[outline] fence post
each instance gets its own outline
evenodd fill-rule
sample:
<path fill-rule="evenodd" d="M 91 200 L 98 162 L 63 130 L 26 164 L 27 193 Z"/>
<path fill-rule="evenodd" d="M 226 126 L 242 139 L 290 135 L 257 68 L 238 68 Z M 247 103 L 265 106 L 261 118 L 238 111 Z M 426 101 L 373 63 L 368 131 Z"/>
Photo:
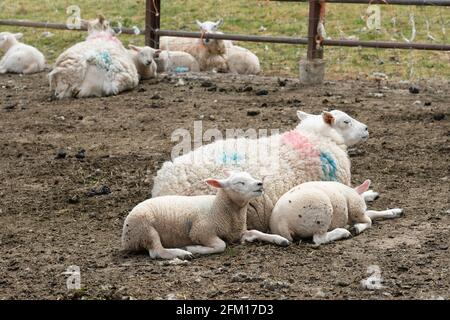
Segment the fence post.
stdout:
<path fill-rule="evenodd" d="M 308 33 L 308 44 L 306 60 L 300 60 L 300 81 L 305 84 L 319 84 L 323 82 L 325 70 L 325 62 L 323 59 L 323 46 L 318 47 L 316 40 L 318 36 L 318 26 L 320 19 L 322 7 L 321 2 L 325 5 L 325 1 L 321 0 L 309 0 L 309 10 Z"/>
<path fill-rule="evenodd" d="M 146 0 L 145 26 L 145 45 L 157 49 L 159 48 L 159 35 L 155 31 L 160 28 L 160 0 Z"/>

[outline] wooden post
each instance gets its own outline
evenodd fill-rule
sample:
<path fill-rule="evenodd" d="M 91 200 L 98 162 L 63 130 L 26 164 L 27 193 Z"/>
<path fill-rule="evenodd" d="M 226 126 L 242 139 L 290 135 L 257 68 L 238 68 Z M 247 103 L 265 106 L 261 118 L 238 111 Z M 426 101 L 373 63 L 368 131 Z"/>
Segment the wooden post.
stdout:
<path fill-rule="evenodd" d="M 308 35 L 308 40 L 307 59 L 310 60 L 319 59 L 323 59 L 323 48 L 317 48 L 316 38 L 318 35 L 317 31 L 320 18 L 320 12 L 321 6 L 319 0 L 309 0 L 309 12 Z"/>
<path fill-rule="evenodd" d="M 158 50 L 159 46 L 159 35 L 154 31 L 160 29 L 160 0 L 146 0 L 145 28 L 145 42 L 146 46 L 149 46 Z"/>

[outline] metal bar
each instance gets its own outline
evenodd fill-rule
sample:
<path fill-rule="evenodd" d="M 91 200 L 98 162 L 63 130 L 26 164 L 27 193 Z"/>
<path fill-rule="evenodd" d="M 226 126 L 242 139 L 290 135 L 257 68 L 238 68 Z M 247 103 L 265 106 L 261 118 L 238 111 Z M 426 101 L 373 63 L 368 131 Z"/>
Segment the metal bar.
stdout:
<path fill-rule="evenodd" d="M 160 28 L 160 0 L 146 0 L 146 4 L 145 27 L 145 45 L 155 48 L 159 48 L 159 36 L 155 31 Z"/>
<path fill-rule="evenodd" d="M 43 28 L 63 30 L 81 31 L 85 31 L 88 29 L 82 26 L 78 29 L 69 28 L 66 24 L 57 23 L 41 22 L 36 22 L 20 20 L 0 20 L 0 25 L 19 26 L 24 27 Z M 113 29 L 117 32 L 120 32 L 126 34 L 136 34 L 135 29 L 129 28 L 121 28 L 120 31 L 117 27 Z"/>
<path fill-rule="evenodd" d="M 385 0 L 387 1 L 379 0 L 371 0 L 373 1 L 367 0 L 327 0 L 326 3 L 343 4 L 367 4 L 372 3 L 370 4 L 401 5 L 407 5 L 428 6 L 450 6 L 450 0 Z M 269 0 L 275 2 L 307 2 L 310 0 Z"/>
<path fill-rule="evenodd" d="M 323 47 L 318 48 L 316 42 L 316 38 L 318 34 L 317 30 L 319 21 L 320 13 L 320 5 L 319 0 L 309 0 L 309 8 L 308 31 L 308 39 L 307 58 L 308 60 L 319 59 L 323 59 Z"/>
<path fill-rule="evenodd" d="M 450 51 L 450 44 L 409 43 L 391 42 L 344 40 L 324 40 L 322 45 L 329 46 L 364 47 L 394 49 L 412 49 L 427 50 Z M 279 37 L 245 35 L 233 34 L 205 34 L 204 38 L 229 40 L 285 44 L 301 44 L 305 45 L 309 42 L 307 38 Z M 83 31 L 87 28 L 73 29 L 69 29 L 66 24 L 36 22 L 16 20 L 0 20 L 0 25 L 4 25 L 29 27 L 79 31 Z M 160 36 L 170 36 L 196 38 L 201 38 L 201 32 L 193 32 L 166 30 L 154 30 Z M 134 29 L 128 28 L 121 28 L 123 34 L 136 34 Z M 139 34 L 144 35 L 145 31 L 141 30 Z"/>

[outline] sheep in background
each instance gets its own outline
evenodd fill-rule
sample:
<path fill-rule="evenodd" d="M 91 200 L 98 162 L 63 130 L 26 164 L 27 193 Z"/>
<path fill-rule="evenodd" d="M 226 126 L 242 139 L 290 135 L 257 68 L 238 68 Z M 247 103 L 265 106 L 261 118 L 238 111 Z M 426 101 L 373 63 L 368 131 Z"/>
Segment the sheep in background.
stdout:
<path fill-rule="evenodd" d="M 139 75 L 140 79 L 147 79 L 156 78 L 157 74 L 157 65 L 155 61 L 155 57 L 160 53 L 160 51 L 147 46 L 143 47 L 138 47 L 133 45 L 129 45 L 129 52 L 131 55 L 136 68 Z"/>
<path fill-rule="evenodd" d="M 180 51 L 174 51 L 162 50 L 157 56 L 155 60 L 157 65 L 157 73 L 168 72 L 177 72 L 177 70 L 185 70 L 191 72 L 200 72 L 200 67 L 196 59 L 190 54 L 186 52 Z"/>
<path fill-rule="evenodd" d="M 259 74 L 261 70 L 260 65 L 259 59 L 254 53 L 247 49 L 239 46 L 234 45 L 229 47 L 225 58 L 228 68 L 228 72 L 240 74 Z"/>
<path fill-rule="evenodd" d="M 401 216 L 403 210 L 398 208 L 381 211 L 368 210 L 362 194 L 367 191 L 370 185 L 370 180 L 366 180 L 364 183 L 354 189 L 346 185 L 337 182 L 325 181 L 320 182 L 316 181 L 301 184 L 293 188 L 280 197 L 275 206 L 270 218 L 270 229 L 272 233 L 278 234 L 291 241 L 295 239 L 312 237 L 315 244 L 324 244 L 351 236 L 350 232 L 343 227 L 349 224 L 353 225 L 356 235 L 372 226 L 372 219 L 389 218 L 395 218 Z"/>
<path fill-rule="evenodd" d="M 226 40 L 210 39 L 182 38 L 176 37 L 160 37 L 160 48 L 164 50 L 177 51 L 183 51 L 188 53 L 194 57 L 197 61 L 201 71 L 206 71 L 216 69 L 227 69 L 225 59 L 216 59 L 214 58 L 226 55 L 227 51 L 227 47 L 232 46 L 231 42 Z M 223 25 L 223 18 L 215 22 L 208 21 L 204 22 L 196 21 L 202 33 L 222 33 L 217 30 Z M 217 62 L 217 65 L 210 63 L 213 61 Z"/>
<path fill-rule="evenodd" d="M 231 167 L 248 172 L 254 176 L 261 178 L 265 176 L 266 189 L 263 197 L 250 201 L 248 212 L 248 224 L 251 229 L 255 229 L 265 232 L 269 231 L 269 223 L 270 215 L 275 204 L 284 193 L 298 184 L 309 181 L 337 181 L 349 185 L 351 181 L 350 162 L 347 152 L 347 146 L 351 146 L 366 140 L 369 135 L 366 125 L 359 122 L 338 109 L 318 115 L 311 115 L 298 110 L 297 114 L 301 122 L 295 129 L 284 133 L 254 139 L 243 137 L 221 140 L 200 147 L 195 150 L 164 163 L 154 179 L 152 196 L 156 197 L 164 195 L 188 195 L 209 194 L 209 190 L 197 182 L 220 173 L 224 167 Z M 261 150 L 273 151 L 260 154 Z"/>
<path fill-rule="evenodd" d="M 114 32 L 107 21 L 102 15 L 96 19 L 88 23 L 88 36 L 86 40 L 76 44 L 65 51 L 57 58 L 54 69 L 49 74 L 49 78 L 50 88 L 56 98 L 60 99 L 68 97 L 77 97 L 100 96 L 116 95 L 120 92 L 131 89 L 137 86 L 139 81 L 139 77 L 135 66 L 131 56 L 116 37 Z"/>
<path fill-rule="evenodd" d="M 17 73 L 30 74 L 43 71 L 45 67 L 45 57 L 39 50 L 29 45 L 19 42 L 19 41 L 24 35 L 21 33 L 0 32 L 0 50 L 6 52 L 0 61 L 0 74 L 7 73 Z"/>
<path fill-rule="evenodd" d="M 124 250 L 148 250 L 151 258 L 173 259 L 178 258 L 189 258 L 194 254 L 210 254 L 223 252 L 226 247 L 226 242 L 248 241 L 261 240 L 284 246 L 290 245 L 288 241 L 281 236 L 265 234 L 255 230 L 247 230 L 246 218 L 248 202 L 253 199 L 262 195 L 263 191 L 263 183 L 253 178 L 246 172 L 233 172 L 225 171 L 227 178 L 222 180 L 212 179 L 206 179 L 207 184 L 219 189 L 216 195 L 208 195 L 190 197 L 186 196 L 166 196 L 149 199 L 137 205 L 125 219 L 122 235 L 122 246 Z M 178 248 L 185 247 L 185 250 Z"/>

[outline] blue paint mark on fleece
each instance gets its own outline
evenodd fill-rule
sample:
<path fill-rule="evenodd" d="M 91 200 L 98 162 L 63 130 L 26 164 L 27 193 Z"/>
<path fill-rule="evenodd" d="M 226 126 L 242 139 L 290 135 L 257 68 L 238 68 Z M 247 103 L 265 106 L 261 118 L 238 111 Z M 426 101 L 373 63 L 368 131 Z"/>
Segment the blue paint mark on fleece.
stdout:
<path fill-rule="evenodd" d="M 221 161 L 223 165 L 236 164 L 234 165 L 241 163 L 244 158 L 236 152 L 234 152 L 230 154 L 228 154 L 224 152 L 222 155 Z"/>
<path fill-rule="evenodd" d="M 321 152 L 320 154 L 320 158 L 322 167 L 323 175 L 323 180 L 326 181 L 337 181 L 337 175 L 336 177 L 337 169 L 337 165 L 335 161 L 331 155 L 329 153 L 325 152 Z"/>

